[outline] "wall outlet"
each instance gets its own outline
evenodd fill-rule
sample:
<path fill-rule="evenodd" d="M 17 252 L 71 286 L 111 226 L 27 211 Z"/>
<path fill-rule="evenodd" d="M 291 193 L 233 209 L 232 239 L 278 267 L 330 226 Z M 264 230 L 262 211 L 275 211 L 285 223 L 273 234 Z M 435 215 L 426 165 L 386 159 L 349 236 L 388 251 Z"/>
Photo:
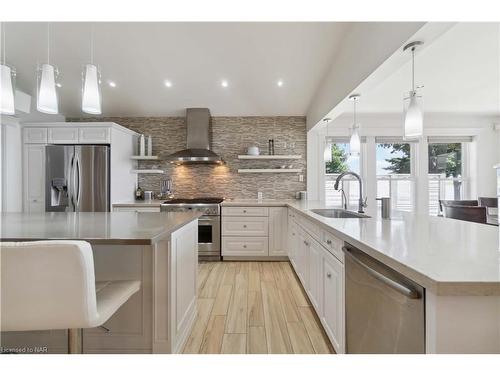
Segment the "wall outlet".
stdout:
<path fill-rule="evenodd" d="M 263 198 L 263 193 L 259 191 L 257 194 L 257 198 L 258 200 L 262 200 Z"/>
<path fill-rule="evenodd" d="M 303 182 L 304 180 L 304 175 L 299 175 L 299 182 Z"/>

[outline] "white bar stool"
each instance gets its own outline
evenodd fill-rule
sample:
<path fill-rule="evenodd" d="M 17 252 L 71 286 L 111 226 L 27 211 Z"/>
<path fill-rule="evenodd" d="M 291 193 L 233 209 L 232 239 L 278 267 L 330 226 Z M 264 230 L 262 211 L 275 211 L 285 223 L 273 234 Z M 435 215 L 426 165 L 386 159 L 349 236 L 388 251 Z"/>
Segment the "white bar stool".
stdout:
<path fill-rule="evenodd" d="M 68 329 L 68 353 L 82 353 L 82 329 L 100 326 L 108 320 L 128 299 L 140 289 L 140 281 L 130 280 L 95 282 L 93 254 L 90 244 L 84 241 L 35 241 L 31 242 L 0 242 L 1 283 L 0 294 L 0 331 L 19 331 Z"/>

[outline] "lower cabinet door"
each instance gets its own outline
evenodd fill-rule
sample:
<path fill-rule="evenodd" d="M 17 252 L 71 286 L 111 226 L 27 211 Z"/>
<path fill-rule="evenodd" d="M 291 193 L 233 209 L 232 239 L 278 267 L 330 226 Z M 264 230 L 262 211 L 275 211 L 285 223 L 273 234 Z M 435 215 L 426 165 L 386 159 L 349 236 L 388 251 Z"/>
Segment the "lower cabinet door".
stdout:
<path fill-rule="evenodd" d="M 288 249 L 289 249 L 288 253 L 289 259 L 292 265 L 296 271 L 297 273 L 297 249 L 299 241 L 299 238 L 297 228 L 297 224 L 294 222 L 290 220 L 289 224 L 288 235 Z"/>
<path fill-rule="evenodd" d="M 344 338 L 344 265 L 338 259 L 323 250 L 322 280 L 323 286 L 323 312 L 321 319 L 324 327 L 337 353 L 345 353 Z"/>
<path fill-rule="evenodd" d="M 269 207 L 269 256 L 287 256 L 287 228 L 288 230 L 287 220 L 288 216 L 286 207 Z"/>
<path fill-rule="evenodd" d="M 299 240 L 297 244 L 297 273 L 299 278 L 306 291 L 309 287 L 308 276 L 308 243 L 307 241 L 308 237 L 306 233 L 302 229 L 298 227 L 298 238 Z"/>
<path fill-rule="evenodd" d="M 323 260 L 322 257 L 324 250 L 320 247 L 322 246 L 310 237 L 309 243 L 308 262 L 308 266 L 309 284 L 308 293 L 312 304 L 318 314 L 318 316 L 322 316 L 323 300 L 322 291 L 323 287 L 322 276 L 322 264 Z"/>
<path fill-rule="evenodd" d="M 222 236 L 222 256 L 268 256 L 268 237 L 238 237 Z"/>

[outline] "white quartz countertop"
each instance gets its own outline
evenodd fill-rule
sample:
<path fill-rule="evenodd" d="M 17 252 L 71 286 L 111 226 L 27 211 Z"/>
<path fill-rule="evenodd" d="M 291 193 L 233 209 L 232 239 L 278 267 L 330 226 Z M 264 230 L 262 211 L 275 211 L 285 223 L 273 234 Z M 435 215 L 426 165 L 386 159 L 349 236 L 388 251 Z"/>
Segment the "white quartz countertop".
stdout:
<path fill-rule="evenodd" d="M 325 218 L 309 210 L 317 208 L 326 208 L 322 202 L 305 202 L 297 201 L 286 205 L 305 215 L 345 241 L 439 295 L 500 295 L 500 261 L 499 228 L 495 226 L 468 222 L 440 217 L 400 213 L 397 218 L 386 220 L 375 218 L 351 219 Z"/>
<path fill-rule="evenodd" d="M 156 199 L 154 200 L 136 200 L 123 202 L 113 203 L 112 206 L 115 207 L 161 207 L 159 206 L 167 200 L 167 199 L 158 200 Z"/>
<path fill-rule="evenodd" d="M 199 217 L 200 213 L 184 212 L 144 213 L 128 212 L 90 212 L 74 213 L 55 212 L 51 213 L 38 213 L 34 214 L 20 213 L 1 213 L 1 224 L 0 241 L 18 241 L 70 239 L 87 241 L 93 244 L 152 244 L 168 237 L 171 233 Z"/>

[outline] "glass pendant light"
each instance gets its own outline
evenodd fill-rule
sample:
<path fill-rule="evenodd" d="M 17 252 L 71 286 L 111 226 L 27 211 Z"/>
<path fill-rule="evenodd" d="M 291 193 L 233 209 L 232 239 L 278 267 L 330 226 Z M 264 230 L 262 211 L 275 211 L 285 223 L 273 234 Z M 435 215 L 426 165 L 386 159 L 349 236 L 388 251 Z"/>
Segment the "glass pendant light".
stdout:
<path fill-rule="evenodd" d="M 324 161 L 327 163 L 332 161 L 332 146 L 331 142 L 328 137 L 328 125 L 331 120 L 330 118 L 326 118 L 322 120 L 326 123 L 326 131 L 325 142 L 324 157 Z"/>
<path fill-rule="evenodd" d="M 15 97 L 14 89 L 15 85 L 14 84 L 15 70 L 10 67 L 6 65 L 5 40 L 5 26 L 2 21 L 2 34 L 3 56 L 2 64 L 0 64 L 0 93 L 1 97 L 0 106 L 0 113 L 7 115 L 15 115 L 14 95 Z"/>
<path fill-rule="evenodd" d="M 412 88 L 409 93 L 409 97 L 405 98 L 404 121 L 404 139 L 417 139 L 423 136 L 423 112 L 421 106 L 420 100 L 415 87 L 415 63 L 414 59 L 415 55 L 415 49 L 424 43 L 419 41 L 415 41 L 406 45 L 403 50 L 411 50 L 412 56 Z M 406 102 L 409 105 L 406 107 Z"/>
<path fill-rule="evenodd" d="M 357 123 L 356 112 L 356 104 L 361 94 L 354 94 L 349 96 L 349 98 L 353 103 L 353 125 L 349 145 L 350 143 L 350 155 L 356 157 L 360 155 L 361 151 L 361 141 L 359 133 L 359 124 Z"/>
<path fill-rule="evenodd" d="M 37 71 L 37 110 L 44 113 L 51 114 L 58 114 L 58 101 L 56 85 L 56 78 L 58 74 L 58 70 L 52 65 L 50 65 L 50 25 L 48 22 L 47 27 L 47 63 L 40 65 Z"/>
<path fill-rule="evenodd" d="M 85 64 L 82 75 L 82 111 L 89 114 L 102 114 L 101 105 L 101 93 L 100 89 L 101 79 L 99 70 L 97 66 L 93 64 L 93 28 L 91 29 L 90 52 L 90 64 Z"/>

